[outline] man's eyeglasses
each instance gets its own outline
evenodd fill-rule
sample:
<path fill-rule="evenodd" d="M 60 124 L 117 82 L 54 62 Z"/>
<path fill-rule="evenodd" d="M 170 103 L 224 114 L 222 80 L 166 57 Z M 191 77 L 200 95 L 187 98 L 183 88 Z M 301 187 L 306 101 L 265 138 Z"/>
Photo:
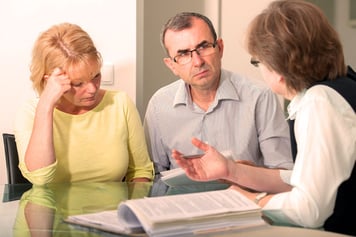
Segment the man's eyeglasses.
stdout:
<path fill-rule="evenodd" d="M 250 62 L 253 66 L 258 67 L 260 63 L 261 62 L 253 58 L 251 58 Z"/>
<path fill-rule="evenodd" d="M 194 51 L 201 57 L 207 56 L 212 54 L 215 53 L 216 42 L 214 43 L 210 43 L 207 42 L 203 43 L 196 48 L 192 50 L 184 50 L 179 52 L 173 59 L 174 62 L 178 64 L 183 65 L 188 63 L 191 62 L 192 56 L 192 54 Z"/>

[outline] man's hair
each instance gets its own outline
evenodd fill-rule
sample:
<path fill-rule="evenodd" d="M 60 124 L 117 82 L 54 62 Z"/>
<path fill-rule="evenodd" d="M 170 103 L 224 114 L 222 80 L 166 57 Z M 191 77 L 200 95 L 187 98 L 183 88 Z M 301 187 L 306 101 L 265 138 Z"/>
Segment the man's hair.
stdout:
<path fill-rule="evenodd" d="M 213 37 L 214 43 L 217 39 L 217 35 L 214 27 L 212 23 L 209 18 L 199 13 L 191 12 L 181 12 L 170 18 L 162 28 L 160 36 L 161 42 L 162 47 L 165 49 L 167 54 L 168 54 L 167 48 L 165 46 L 165 35 L 167 31 L 167 30 L 178 31 L 179 31 L 190 28 L 192 26 L 192 22 L 193 18 L 197 18 L 203 20 L 208 26 L 210 30 Z"/>

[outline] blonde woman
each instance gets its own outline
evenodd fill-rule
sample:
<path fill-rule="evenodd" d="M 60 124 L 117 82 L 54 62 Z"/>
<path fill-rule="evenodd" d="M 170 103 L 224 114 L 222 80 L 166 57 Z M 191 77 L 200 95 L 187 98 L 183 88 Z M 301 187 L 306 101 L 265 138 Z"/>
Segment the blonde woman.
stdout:
<path fill-rule="evenodd" d="M 153 167 L 148 154 L 142 126 L 137 109 L 126 93 L 118 91 L 109 91 L 100 89 L 102 58 L 89 35 L 77 25 L 68 23 L 62 23 L 51 27 L 40 35 L 34 45 L 31 66 L 31 80 L 39 98 L 30 101 L 20 109 L 15 122 L 15 135 L 18 148 L 20 161 L 19 166 L 24 176 L 33 184 L 42 185 L 48 183 L 92 181 L 90 182 L 117 181 L 149 181 L 153 179 Z"/>

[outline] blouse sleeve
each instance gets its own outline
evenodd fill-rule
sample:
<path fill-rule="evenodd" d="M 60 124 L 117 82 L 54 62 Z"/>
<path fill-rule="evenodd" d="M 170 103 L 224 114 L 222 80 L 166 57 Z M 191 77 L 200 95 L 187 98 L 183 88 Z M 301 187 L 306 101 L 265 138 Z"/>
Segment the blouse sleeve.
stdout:
<path fill-rule="evenodd" d="M 147 178 L 151 180 L 153 179 L 154 173 L 153 163 L 150 160 L 145 139 L 143 126 L 136 107 L 130 99 L 127 96 L 126 111 L 126 119 L 128 127 L 128 138 L 129 160 L 129 164 L 128 171 L 126 176 L 126 180 L 131 180 L 134 178 Z"/>
<path fill-rule="evenodd" d="M 27 168 L 24 162 L 25 153 L 27 149 L 32 132 L 36 108 L 37 107 L 38 99 L 34 99 L 29 101 L 19 108 L 16 115 L 15 120 L 14 127 L 14 131 L 16 142 L 19 158 L 19 167 L 22 173 L 22 175 L 32 183 L 38 185 L 42 185 L 49 182 L 53 178 L 57 165 L 57 161 L 49 166 L 30 172 Z"/>
<path fill-rule="evenodd" d="M 295 134 L 298 147 L 298 151 L 295 164 L 291 178 L 291 184 L 293 188 L 291 192 L 275 195 L 267 204 L 264 208 L 265 214 L 277 223 L 282 223 L 287 222 L 291 224 L 314 228 L 321 227 L 333 211 L 338 188 L 343 181 L 347 180 L 351 173 L 355 162 L 356 148 L 356 116 L 350 105 L 335 91 L 329 87 L 321 86 L 315 86 L 309 90 L 300 103 L 298 109 L 295 120 Z"/>

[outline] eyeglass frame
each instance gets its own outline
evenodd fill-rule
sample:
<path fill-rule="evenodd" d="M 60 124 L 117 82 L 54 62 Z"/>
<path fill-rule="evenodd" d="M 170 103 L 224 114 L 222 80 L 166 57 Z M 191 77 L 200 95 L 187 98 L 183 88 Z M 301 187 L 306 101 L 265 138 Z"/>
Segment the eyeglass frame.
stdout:
<path fill-rule="evenodd" d="M 180 65 L 184 65 L 190 63 L 192 59 L 194 50 L 200 57 L 210 56 L 209 55 L 213 54 L 213 53 L 206 55 L 202 56 L 199 51 L 199 47 L 200 48 L 203 46 L 207 46 L 202 50 L 210 48 L 216 49 L 215 48 L 217 45 L 217 41 L 216 41 L 213 43 L 205 41 L 201 43 L 197 46 L 197 47 L 191 50 L 180 50 L 185 53 L 190 53 L 190 60 L 185 63 L 178 63 L 178 60 L 176 58 L 181 56 L 182 55 L 177 55 L 172 58 L 171 59 L 176 63 Z M 208 46 L 210 47 L 207 47 Z"/>
<path fill-rule="evenodd" d="M 256 67 L 259 67 L 260 61 L 256 59 L 252 58 L 251 57 L 250 62 L 251 64 Z"/>

